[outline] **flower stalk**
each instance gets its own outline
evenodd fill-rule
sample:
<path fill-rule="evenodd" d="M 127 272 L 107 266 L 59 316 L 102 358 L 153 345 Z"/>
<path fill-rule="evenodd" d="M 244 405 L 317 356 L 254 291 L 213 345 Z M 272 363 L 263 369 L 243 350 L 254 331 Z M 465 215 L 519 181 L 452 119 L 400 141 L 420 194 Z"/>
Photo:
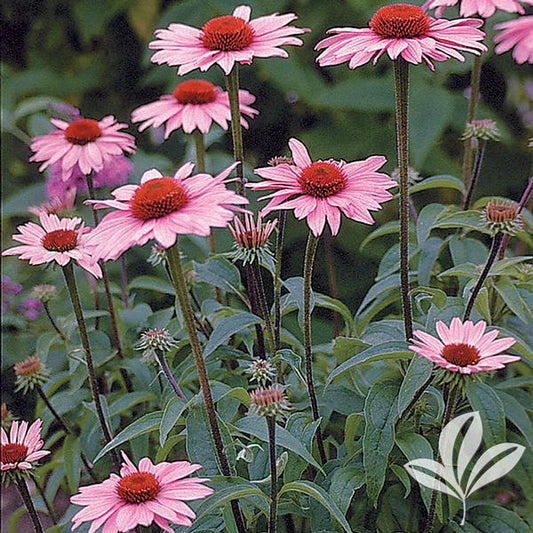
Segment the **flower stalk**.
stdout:
<path fill-rule="evenodd" d="M 184 319 L 190 342 L 191 348 L 199 377 L 200 385 L 208 417 L 209 428 L 215 447 L 216 454 L 222 474 L 227 477 L 231 476 L 231 471 L 218 423 L 217 414 L 209 383 L 206 365 L 203 357 L 202 348 L 197 333 L 193 313 L 189 299 L 186 282 L 180 256 L 178 240 L 176 244 L 167 250 L 167 260 L 172 280 Z M 244 521 L 237 501 L 232 500 L 231 505 L 237 528 L 240 533 L 246 532 Z"/>
<path fill-rule="evenodd" d="M 68 341 L 65 335 L 58 326 L 54 319 L 52 313 L 51 315 L 50 309 L 48 303 L 43 301 L 42 303 L 45 313 L 47 316 L 53 328 L 60 337 L 63 342 L 64 342 Z"/>
<path fill-rule="evenodd" d="M 310 231 L 306 247 L 304 263 L 304 279 L 303 302 L 303 330 L 305 359 L 306 379 L 313 418 L 314 421 L 319 420 L 320 416 L 314 382 L 313 373 L 313 362 L 311 332 L 311 292 L 312 276 L 315 257 L 318 244 L 318 239 Z M 318 426 L 316 434 L 317 445 L 321 462 L 323 464 L 327 463 L 327 458 L 326 454 L 320 426 Z"/>
<path fill-rule="evenodd" d="M 479 97 L 482 59 L 482 55 L 474 55 L 474 61 L 471 76 L 471 89 L 467 119 L 467 124 L 471 122 L 475 119 Z M 463 162 L 462 167 L 464 185 L 471 182 L 472 170 L 473 146 L 472 139 L 466 139 L 464 143 Z"/>
<path fill-rule="evenodd" d="M 106 300 L 109 312 L 111 325 L 112 334 L 111 338 L 114 346 L 117 351 L 117 357 L 120 359 L 124 359 L 122 348 L 118 331 L 118 327 L 115 308 L 111 291 L 109 277 L 106 266 L 104 261 L 98 261 L 101 268 Z M 89 192 L 89 196 L 91 200 L 95 200 L 96 197 L 92 174 L 86 175 L 86 180 Z M 125 369 L 122 367 L 120 371 L 128 392 L 133 392 L 133 387 L 129 375 Z M 97 210 L 93 208 L 93 218 L 95 226 L 97 226 L 99 222 L 99 216 Z"/>
<path fill-rule="evenodd" d="M 183 400 L 187 402 L 187 398 L 181 390 L 170 369 L 166 360 L 165 354 L 156 351 L 156 357 L 159 364 L 169 383 L 177 396 Z"/>
<path fill-rule="evenodd" d="M 482 272 L 470 296 L 466 306 L 463 318 L 463 321 L 468 320 L 475 303 L 477 297 L 498 255 L 498 253 L 503 237 L 503 233 L 497 233 L 493 238 L 491 248 L 486 263 Z"/>
<path fill-rule="evenodd" d="M 266 416 L 268 430 L 269 444 L 270 474 L 270 503 L 269 516 L 268 533 L 276 533 L 277 529 L 277 476 L 276 453 L 276 437 L 275 432 L 276 424 L 276 420 L 274 416 Z"/>
<path fill-rule="evenodd" d="M 230 103 L 231 121 L 231 129 L 233 142 L 234 160 L 240 163 L 236 168 L 237 184 L 237 192 L 245 196 L 244 161 L 242 129 L 240 121 L 239 90 L 239 78 L 238 65 L 236 62 L 231 71 L 226 77 L 227 89 Z"/>
<path fill-rule="evenodd" d="M 413 330 L 412 319 L 412 308 L 409 293 L 409 207 L 410 203 L 408 178 L 409 166 L 408 137 L 409 133 L 408 126 L 409 68 L 408 63 L 401 57 L 394 61 L 396 106 L 396 123 L 399 177 L 400 199 L 399 213 L 400 223 L 400 276 L 405 337 L 408 342 L 411 338 Z"/>
<path fill-rule="evenodd" d="M 468 210 L 471 204 L 472 199 L 475 187 L 477 183 L 480 173 L 486 147 L 487 141 L 485 140 L 479 140 L 479 147 L 477 151 L 475 159 L 471 177 L 469 183 L 468 189 L 464 201 L 463 206 L 463 210 Z"/>
<path fill-rule="evenodd" d="M 89 377 L 89 383 L 92 397 L 94 401 L 98 419 L 103 432 L 105 442 L 108 444 L 113 438 L 104 415 L 103 409 L 99 395 L 96 374 L 89 340 L 78 291 L 71 261 L 63 267 L 63 272 L 70 298 L 75 314 L 87 366 Z M 116 450 L 111 451 L 114 466 L 118 471 L 120 463 Z"/>
<path fill-rule="evenodd" d="M 283 245 L 286 220 L 286 211 L 280 209 L 278 219 L 278 229 L 276 238 L 275 253 L 275 268 L 274 291 L 274 338 L 275 350 L 278 351 L 281 347 L 281 294 L 282 280 L 281 275 L 282 265 Z"/>
<path fill-rule="evenodd" d="M 25 479 L 17 477 L 15 480 L 19 493 L 27 509 L 31 519 L 34 529 L 36 533 L 45 533 L 41 523 L 35 508 L 31 497 L 27 487 Z"/>

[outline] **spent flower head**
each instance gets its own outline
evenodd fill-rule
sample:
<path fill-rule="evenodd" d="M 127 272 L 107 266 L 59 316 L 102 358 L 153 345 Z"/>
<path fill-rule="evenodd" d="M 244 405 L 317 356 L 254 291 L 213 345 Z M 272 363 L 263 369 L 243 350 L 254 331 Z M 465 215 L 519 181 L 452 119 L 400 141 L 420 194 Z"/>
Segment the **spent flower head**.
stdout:
<path fill-rule="evenodd" d="M 34 298 L 44 303 L 47 303 L 51 301 L 56 299 L 58 295 L 58 291 L 56 286 L 48 284 L 41 284 L 34 286 L 31 293 Z"/>
<path fill-rule="evenodd" d="M 274 373 L 274 368 L 272 364 L 268 361 L 264 359 L 258 359 L 254 360 L 246 370 L 246 372 L 250 377 L 250 381 L 255 382 L 260 386 L 264 387 L 267 383 L 272 381 L 272 377 Z"/>
<path fill-rule="evenodd" d="M 14 370 L 16 377 L 16 390 L 21 391 L 25 394 L 36 386 L 41 387 L 45 384 L 48 379 L 50 374 L 49 371 L 38 356 L 31 356 L 14 365 Z"/>
<path fill-rule="evenodd" d="M 482 217 L 486 228 L 493 236 L 499 233 L 513 235 L 524 228 L 519 211 L 519 204 L 510 200 L 503 200 L 495 199 L 489 201 L 486 205 L 482 213 Z"/>
<path fill-rule="evenodd" d="M 253 214 L 245 213 L 244 224 L 238 216 L 234 218 L 234 226 L 227 224 L 235 240 L 232 256 L 234 261 L 242 261 L 244 265 L 254 262 L 256 259 L 260 262 L 272 256 L 268 241 L 277 224 L 277 219 L 270 221 L 263 225 L 262 215 L 258 214 L 257 222 L 254 222 Z"/>
<path fill-rule="evenodd" d="M 278 384 L 267 387 L 261 387 L 255 390 L 250 393 L 251 401 L 249 412 L 253 416 L 275 417 L 279 416 L 284 417 L 291 408 L 290 404 L 286 396 L 284 387 Z"/>
<path fill-rule="evenodd" d="M 178 345 L 178 343 L 167 329 L 163 329 L 154 328 L 148 330 L 141 334 L 140 339 L 135 346 L 135 349 L 141 351 L 145 362 L 152 362 L 158 353 L 164 355 Z"/>
<path fill-rule="evenodd" d="M 499 141 L 500 139 L 500 133 L 496 122 L 490 119 L 482 119 L 478 120 L 474 120 L 468 123 L 462 136 L 461 135 L 461 140 L 473 139 Z"/>

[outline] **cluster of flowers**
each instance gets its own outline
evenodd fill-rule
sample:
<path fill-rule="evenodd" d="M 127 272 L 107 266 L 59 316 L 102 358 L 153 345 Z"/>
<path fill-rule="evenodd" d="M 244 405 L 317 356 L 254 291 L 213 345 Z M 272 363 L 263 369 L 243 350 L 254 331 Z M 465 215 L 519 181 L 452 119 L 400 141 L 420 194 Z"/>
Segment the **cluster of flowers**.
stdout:
<path fill-rule="evenodd" d="M 31 160 L 41 163 L 40 170 L 52 169 L 47 187 L 51 202 L 36 211 L 41 225 L 28 221 L 13 238 L 22 245 L 4 251 L 2 255 L 16 255 L 34 265 L 55 262 L 64 268 L 73 261 L 97 278 L 103 275 L 99 260 L 115 260 L 131 247 L 155 240 L 162 249 L 173 247 L 179 234 L 209 235 L 213 228 L 227 227 L 237 212 L 245 216 L 244 223 L 238 218 L 231 229 L 238 247 L 246 251 L 263 248 L 276 225 L 273 221 L 263 226 L 261 217 L 278 210 L 293 210 L 297 220 L 305 219 L 315 238 L 322 234 L 327 222 L 334 236 L 340 231 L 341 215 L 365 224 L 373 224 L 372 213 L 393 197 L 389 190 L 397 184 L 379 169 L 387 162 L 385 156 L 373 155 L 361 161 L 313 160 L 304 144 L 293 137 L 289 142 L 292 157 L 254 171 L 263 181 L 246 184 L 251 190 L 270 191 L 262 200 L 269 200 L 257 223 L 245 208 L 249 200 L 226 187 L 237 162 L 215 176 L 202 172 L 193 175 L 194 164 L 187 162 L 170 177 L 153 168 L 143 175 L 139 184 L 125 184 L 133 168 L 126 155 L 135 152 L 134 137 L 122 131 L 126 126 L 108 115 L 101 120 L 77 117 L 70 121 L 52 119 L 53 132 L 33 139 Z M 347 63 L 351 69 L 376 60 L 386 53 L 393 61 L 401 58 L 412 64 L 424 63 L 434 70 L 434 63 L 452 58 L 464 61 L 463 51 L 480 55 L 485 49 L 481 18 L 439 19 L 444 8 L 459 3 L 455 0 L 431 0 L 423 7 L 398 3 L 378 9 L 366 28 L 337 28 L 317 45 L 319 66 Z M 105 532 L 125 531 L 154 523 L 170 533 L 169 523 L 190 525 L 195 513 L 182 501 L 205 497 L 213 492 L 202 478 L 186 477 L 201 467 L 184 461 L 154 464 L 146 457 L 136 467 L 124 453 L 122 469 L 102 483 L 83 488 L 71 501 L 86 508 L 73 517 L 74 529 L 84 522 L 91 522 L 90 533 L 103 526 Z M 176 23 L 158 32 L 150 47 L 156 51 L 151 61 L 178 67 L 178 75 L 219 65 L 227 76 L 237 64 L 249 64 L 254 57 L 288 56 L 282 46 L 303 44 L 297 36 L 309 31 L 289 25 L 297 16 L 275 14 L 250 20 L 251 8 L 239 6 L 232 14 L 211 19 L 200 30 Z M 438 339 L 417 329 L 411 350 L 451 372 L 466 374 L 496 369 L 520 358 L 502 353 L 515 342 L 512 338 L 497 339 L 498 330 L 486 331 L 486 322 L 463 321 L 455 317 L 449 326 L 437 321 Z M 226 130 L 232 117 L 229 93 L 205 80 L 197 79 L 179 83 L 173 93 L 133 111 L 132 119 L 140 129 L 165 127 L 165 138 L 180 127 L 186 133 L 207 133 L 214 122 Z M 39 419 L 27 430 L 27 422 L 12 422 L 9 437 L 2 428 L 1 471 L 32 469 L 31 465 L 51 452 L 42 450 Z M 93 187 L 122 185 L 112 192 L 113 199 L 86 201 L 96 209 L 111 208 L 95 228 L 86 227 L 81 218 L 58 218 L 57 213 L 64 208 L 72 209 L 77 191 L 86 191 Z M 260 387 L 252 393 L 253 414 L 280 416 L 289 407 L 282 387 L 266 385 L 270 369 L 260 364 L 253 370 Z M 524 28 L 531 25 L 530 15 L 501 25 L 504 30 L 497 38 L 499 53 L 514 47 L 517 62 L 533 61 L 531 38 Z M 522 4 L 516 0 L 472 2 L 461 1 L 461 15 L 491 16 L 495 8 L 523 14 Z M 245 90 L 238 91 L 241 125 L 259 112 L 251 106 L 256 98 Z M 437 19 L 424 10 L 437 8 Z M 241 257 L 253 261 L 248 252 Z"/>

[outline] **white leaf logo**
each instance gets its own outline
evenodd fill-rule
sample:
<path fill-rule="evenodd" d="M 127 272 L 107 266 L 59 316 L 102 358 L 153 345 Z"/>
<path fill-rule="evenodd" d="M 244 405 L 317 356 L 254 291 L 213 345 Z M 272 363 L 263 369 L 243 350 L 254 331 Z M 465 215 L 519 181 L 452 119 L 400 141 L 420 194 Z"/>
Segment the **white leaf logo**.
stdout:
<path fill-rule="evenodd" d="M 485 451 L 471 468 L 467 479 L 464 479 L 468 468 L 482 441 L 483 429 L 481 418 L 478 411 L 456 417 L 443 428 L 439 440 L 439 452 L 442 463 L 426 458 L 412 460 L 404 465 L 408 473 L 422 485 L 456 498 L 462 502 L 463 512 L 461 526 L 465 524 L 467 498 L 473 493 L 489 483 L 504 476 L 514 468 L 524 452 L 525 447 L 515 443 L 504 443 L 496 445 Z M 464 428 L 466 428 L 457 454 L 454 453 Z"/>

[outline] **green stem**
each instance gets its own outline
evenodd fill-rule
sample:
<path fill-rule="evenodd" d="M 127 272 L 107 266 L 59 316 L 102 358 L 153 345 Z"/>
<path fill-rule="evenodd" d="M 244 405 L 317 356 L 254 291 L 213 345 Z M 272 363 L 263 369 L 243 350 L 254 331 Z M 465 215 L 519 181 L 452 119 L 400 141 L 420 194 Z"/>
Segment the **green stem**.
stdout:
<path fill-rule="evenodd" d="M 216 454 L 221 472 L 226 478 L 232 475 L 221 434 L 216 411 L 209 383 L 206 365 L 203 357 L 202 348 L 197 333 L 194 321 L 194 317 L 189 298 L 179 250 L 178 240 L 176 244 L 167 250 L 167 260 L 172 280 L 184 319 L 190 342 L 192 352 L 195 362 L 208 418 L 210 431 L 215 447 Z M 244 521 L 237 501 L 233 500 L 231 504 L 234 517 L 240 533 L 246 532 Z"/>
<path fill-rule="evenodd" d="M 54 329 L 58 334 L 64 343 L 68 340 L 64 334 L 57 325 L 51 313 L 47 302 L 42 302 L 45 313 L 47 316 L 51 324 Z"/>
<path fill-rule="evenodd" d="M 464 321 L 468 320 L 475 303 L 477 297 L 497 257 L 499 248 L 502 241 L 503 235 L 499 233 L 494 236 L 488 258 L 484 268 L 471 294 L 465 309 L 463 320 Z"/>
<path fill-rule="evenodd" d="M 110 287 L 109 276 L 104 261 L 98 261 L 102 272 L 102 276 L 110 318 L 112 333 L 112 341 L 114 346 L 117 351 L 117 356 L 122 360 L 124 357 L 118 331 L 118 327 L 113 299 Z M 86 175 L 86 180 L 89 192 L 89 196 L 91 200 L 95 200 L 96 197 L 92 174 Z M 121 367 L 120 372 L 124 380 L 126 386 L 127 392 L 132 392 L 133 388 L 131 380 L 127 371 Z M 93 218 L 95 226 L 97 226 L 99 222 L 99 216 L 97 210 L 93 208 Z"/>
<path fill-rule="evenodd" d="M 333 237 L 329 228 L 326 228 L 324 237 L 325 249 L 325 256 L 328 276 L 328 280 L 330 296 L 335 299 L 338 299 L 338 292 L 337 279 L 335 267 L 335 262 L 333 242 Z M 334 339 L 340 335 L 340 315 L 336 311 L 332 311 L 333 327 L 333 333 Z"/>
<path fill-rule="evenodd" d="M 311 331 L 311 289 L 313 268 L 318 242 L 318 238 L 313 235 L 310 230 L 306 247 L 304 263 L 304 280 L 303 303 L 303 329 L 305 358 L 306 378 L 311 407 L 313 418 L 316 422 L 320 418 L 317 398 L 314 384 L 313 371 L 313 361 Z M 320 426 L 318 426 L 316 434 L 317 446 L 322 464 L 326 463 L 327 459 Z"/>
<path fill-rule="evenodd" d="M 44 533 L 44 531 L 39 518 L 36 511 L 31 497 L 28 490 L 25 479 L 20 478 L 16 478 L 16 484 L 23 501 L 27 509 L 33 524 L 34 529 L 36 533 Z"/>
<path fill-rule="evenodd" d="M 471 75 L 471 89 L 467 119 L 467 124 L 471 122 L 475 119 L 477 107 L 479 99 L 480 83 L 482 60 L 482 56 L 477 54 L 474 58 L 474 62 Z M 463 161 L 462 168 L 463 178 L 465 185 L 471 182 L 473 148 L 472 139 L 467 139 L 464 142 Z"/>
<path fill-rule="evenodd" d="M 274 339 L 276 351 L 281 349 L 281 294 L 282 280 L 281 276 L 282 264 L 283 245 L 286 220 L 286 211 L 280 209 L 278 219 L 278 229 L 276 238 L 275 259 L 274 301 Z"/>
<path fill-rule="evenodd" d="M 459 390 L 455 387 L 451 386 L 449 389 L 442 427 L 443 428 L 451 421 L 454 415 L 459 397 Z M 438 491 L 434 489 L 432 495 L 426 523 L 423 533 L 432 533 L 433 528 L 436 516 L 436 508 Z"/>
<path fill-rule="evenodd" d="M 89 383 L 92 397 L 94 401 L 98 419 L 103 432 L 105 442 L 108 444 L 113 438 L 105 418 L 99 395 L 96 374 L 87 331 L 73 269 L 71 261 L 61 268 L 63 268 L 63 272 L 71 301 L 75 314 L 89 375 Z M 120 463 L 115 449 L 111 452 L 115 468 L 119 469 Z"/>
<path fill-rule="evenodd" d="M 406 340 L 410 341 L 413 333 L 411 300 L 409 294 L 409 207 L 410 203 L 409 196 L 408 173 L 409 156 L 408 129 L 408 104 L 409 82 L 409 67 L 407 62 L 401 57 L 394 62 L 396 105 L 396 119 L 398 162 L 400 178 L 400 204 L 399 208 L 400 228 L 400 276 L 405 334 Z"/>
<path fill-rule="evenodd" d="M 239 80 L 238 65 L 236 62 L 230 73 L 226 76 L 227 88 L 229 97 L 231 117 L 231 129 L 233 142 L 234 160 L 240 163 L 236 169 L 236 175 L 238 179 L 237 184 L 237 193 L 245 195 L 244 160 L 243 145 L 239 98 Z"/>
<path fill-rule="evenodd" d="M 277 529 L 277 476 L 276 453 L 276 443 L 275 428 L 276 426 L 275 417 L 269 416 L 267 419 L 267 423 L 269 439 L 270 474 L 270 509 L 269 516 L 268 533 L 276 533 Z"/>
<path fill-rule="evenodd" d="M 478 151 L 477 151 L 473 169 L 467 192 L 464 201 L 463 206 L 463 210 L 468 210 L 471 204 L 472 199 L 475 187 L 477 183 L 480 173 L 486 147 L 487 141 L 481 139 Z"/>
<path fill-rule="evenodd" d="M 276 350 L 274 340 L 274 330 L 270 314 L 270 309 L 267 302 L 259 262 L 258 260 L 254 260 L 251 266 L 252 275 L 254 276 L 254 282 L 257 292 L 257 296 L 260 310 L 265 323 L 265 334 L 271 354 L 274 355 Z"/>

